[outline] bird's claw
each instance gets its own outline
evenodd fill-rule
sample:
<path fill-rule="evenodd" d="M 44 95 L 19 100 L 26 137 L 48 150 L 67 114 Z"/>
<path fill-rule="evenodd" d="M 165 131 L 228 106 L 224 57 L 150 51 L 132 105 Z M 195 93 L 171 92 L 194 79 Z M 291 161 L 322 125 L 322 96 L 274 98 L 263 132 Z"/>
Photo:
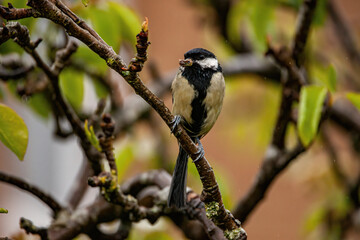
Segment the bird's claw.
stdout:
<path fill-rule="evenodd" d="M 180 124 L 181 120 L 181 116 L 179 115 L 175 115 L 174 118 L 170 124 L 171 125 L 170 129 L 171 127 L 171 133 L 173 134 L 175 130 L 176 126 L 178 126 Z"/>
<path fill-rule="evenodd" d="M 196 141 L 198 144 L 198 151 L 196 153 L 196 157 L 193 161 L 193 163 L 194 163 L 204 157 L 205 153 L 204 149 L 199 139 L 197 137 Z"/>
<path fill-rule="evenodd" d="M 199 146 L 198 149 L 198 151 L 196 153 L 197 157 L 193 160 L 193 163 L 197 162 L 199 160 L 204 157 L 205 153 L 204 149 L 203 148 Z"/>

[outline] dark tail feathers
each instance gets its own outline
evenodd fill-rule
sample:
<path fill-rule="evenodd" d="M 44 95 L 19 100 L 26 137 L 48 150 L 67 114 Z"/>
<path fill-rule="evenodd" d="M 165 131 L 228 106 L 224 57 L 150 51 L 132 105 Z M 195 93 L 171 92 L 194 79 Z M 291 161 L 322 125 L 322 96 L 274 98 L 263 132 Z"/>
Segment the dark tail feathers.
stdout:
<path fill-rule="evenodd" d="M 174 206 L 178 208 L 181 208 L 185 206 L 186 202 L 186 187 L 187 171 L 188 155 L 185 151 L 180 145 L 179 147 L 179 152 L 176 163 L 172 178 L 171 185 L 168 198 L 168 205 L 169 207 Z"/>

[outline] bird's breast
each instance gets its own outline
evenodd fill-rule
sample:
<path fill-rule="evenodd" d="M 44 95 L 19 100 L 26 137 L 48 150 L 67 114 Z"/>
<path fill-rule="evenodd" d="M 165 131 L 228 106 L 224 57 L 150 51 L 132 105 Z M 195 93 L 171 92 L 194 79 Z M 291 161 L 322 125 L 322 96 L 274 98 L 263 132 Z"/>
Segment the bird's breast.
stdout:
<path fill-rule="evenodd" d="M 173 106 L 173 111 L 172 111 L 174 115 L 180 115 L 188 124 L 192 124 L 192 120 L 191 116 L 192 112 L 191 104 L 193 100 L 196 96 L 196 92 L 193 85 L 190 84 L 187 79 L 186 79 L 181 75 L 181 71 L 179 71 L 172 84 Z"/>
<path fill-rule="evenodd" d="M 183 125 L 191 136 L 201 137 L 207 134 L 213 126 L 219 116 L 222 106 L 225 89 L 225 83 L 224 78 L 221 72 L 216 72 L 209 76 L 207 85 L 204 89 L 204 85 L 200 88 L 192 81 L 190 81 L 182 75 L 182 71 L 179 71 L 172 84 L 173 104 L 173 115 L 180 115 L 182 118 Z"/>
<path fill-rule="evenodd" d="M 215 123 L 221 111 L 225 92 L 225 83 L 223 75 L 221 72 L 216 72 L 218 73 L 214 73 L 211 79 L 210 84 L 206 92 L 206 96 L 204 100 L 203 99 L 203 104 L 205 107 L 206 113 L 206 117 L 203 122 L 202 124 L 201 131 L 200 135 L 204 135 L 208 133 Z"/>

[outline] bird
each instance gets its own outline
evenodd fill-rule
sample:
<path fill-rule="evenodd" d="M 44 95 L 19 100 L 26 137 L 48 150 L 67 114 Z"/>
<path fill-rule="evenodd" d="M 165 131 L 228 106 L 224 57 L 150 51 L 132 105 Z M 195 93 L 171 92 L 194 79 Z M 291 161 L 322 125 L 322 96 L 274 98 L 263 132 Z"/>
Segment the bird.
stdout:
<path fill-rule="evenodd" d="M 225 92 L 225 82 L 221 67 L 215 55 L 211 52 L 203 48 L 194 48 L 184 54 L 184 59 L 179 60 L 179 69 L 171 85 L 173 105 L 172 112 L 175 117 L 172 123 L 172 133 L 178 124 L 181 124 L 193 141 L 198 144 L 198 157 L 192 161 L 196 162 L 204 156 L 204 150 L 200 141 L 211 129 L 215 123 L 221 111 Z M 180 209 L 186 206 L 186 190 L 187 168 L 188 160 L 189 156 L 179 143 L 179 151 L 172 177 L 168 198 L 168 207 L 175 207 Z"/>

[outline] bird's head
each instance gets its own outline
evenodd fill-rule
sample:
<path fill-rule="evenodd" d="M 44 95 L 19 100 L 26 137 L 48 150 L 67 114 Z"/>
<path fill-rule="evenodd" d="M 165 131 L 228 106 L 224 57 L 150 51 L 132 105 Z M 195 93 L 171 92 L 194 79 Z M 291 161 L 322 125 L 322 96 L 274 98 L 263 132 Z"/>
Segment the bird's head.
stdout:
<path fill-rule="evenodd" d="M 180 66 L 185 67 L 190 67 L 194 65 L 198 65 L 203 69 L 210 69 L 217 70 L 219 66 L 219 64 L 217 60 L 215 55 L 211 52 L 205 49 L 201 48 L 194 48 L 184 54 L 184 59 L 180 60 L 179 62 Z"/>

